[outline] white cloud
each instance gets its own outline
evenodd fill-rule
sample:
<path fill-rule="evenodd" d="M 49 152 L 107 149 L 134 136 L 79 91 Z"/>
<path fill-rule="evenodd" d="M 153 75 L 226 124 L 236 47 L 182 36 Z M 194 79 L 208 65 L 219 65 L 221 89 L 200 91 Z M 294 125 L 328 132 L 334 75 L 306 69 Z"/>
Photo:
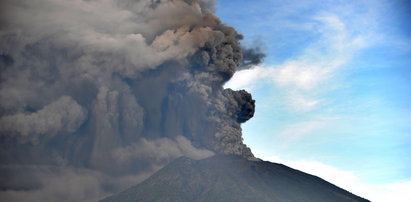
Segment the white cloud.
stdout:
<path fill-rule="evenodd" d="M 321 101 L 320 99 L 311 98 L 308 96 L 301 94 L 303 93 L 298 93 L 292 94 L 294 93 L 289 93 L 288 100 L 289 100 L 288 104 L 291 109 L 295 111 L 309 111 L 316 107 Z"/>
<path fill-rule="evenodd" d="M 250 69 L 239 71 L 234 76 L 224 87 L 236 89 L 245 89 L 249 90 L 253 88 L 261 82 L 268 82 L 274 84 L 277 88 L 285 90 L 289 93 L 283 98 L 292 111 L 308 111 L 313 109 L 322 101 L 317 98 L 321 92 L 329 90 L 328 82 L 333 80 L 337 71 L 350 60 L 352 54 L 365 46 L 364 36 L 357 34 L 350 30 L 342 19 L 338 15 L 327 13 L 323 13 L 317 15 L 311 18 L 316 22 L 317 26 L 313 26 L 311 31 L 319 36 L 320 38 L 311 43 L 302 53 L 301 55 L 293 59 L 288 60 L 281 64 L 269 66 L 256 66 Z"/>
<path fill-rule="evenodd" d="M 393 201 L 398 202 L 407 202 L 411 201 L 411 195 L 408 193 L 411 189 L 411 180 L 399 182 L 380 184 L 367 183 L 362 180 L 360 173 L 341 169 L 328 165 L 319 161 L 311 160 L 285 160 L 277 156 L 267 156 L 261 158 L 264 160 L 283 164 L 310 174 L 315 175 L 334 184 L 355 194 L 374 202 L 389 202 Z"/>
<path fill-rule="evenodd" d="M 234 76 L 226 83 L 224 87 L 226 88 L 239 89 L 246 89 L 250 88 L 253 84 L 255 84 L 257 80 L 264 78 L 268 75 L 264 74 L 267 68 L 266 67 L 258 66 L 254 66 L 254 67 L 236 72 Z"/>
<path fill-rule="evenodd" d="M 279 135 L 280 136 L 285 138 L 286 137 L 293 137 L 295 138 L 300 137 L 313 132 L 317 130 L 323 129 L 326 127 L 328 127 L 328 122 L 326 121 L 307 121 L 303 122 L 295 123 L 289 125 L 285 127 L 285 129 L 280 132 Z"/>
<path fill-rule="evenodd" d="M 299 142 L 306 137 L 311 135 L 315 135 L 317 133 L 315 132 L 323 131 L 332 127 L 335 125 L 335 121 L 338 120 L 338 117 L 323 117 L 313 120 L 305 121 L 294 123 L 289 124 L 284 126 L 277 134 L 278 137 L 282 140 L 280 144 L 279 142 L 279 148 L 280 146 L 283 150 L 292 145 Z"/>

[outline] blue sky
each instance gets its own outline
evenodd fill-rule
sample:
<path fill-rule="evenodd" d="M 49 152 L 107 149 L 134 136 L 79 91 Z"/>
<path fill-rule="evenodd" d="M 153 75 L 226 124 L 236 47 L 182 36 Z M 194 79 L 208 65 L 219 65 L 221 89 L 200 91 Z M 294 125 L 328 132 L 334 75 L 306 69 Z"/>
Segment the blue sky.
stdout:
<path fill-rule="evenodd" d="M 217 14 L 223 22 L 232 26 L 246 37 L 242 43 L 247 47 L 259 46 L 267 55 L 263 63 L 250 69 L 239 71 L 225 86 L 235 89 L 245 89 L 252 93 L 257 105 L 255 117 L 243 125 L 244 142 L 250 146 L 256 156 L 268 160 L 280 162 L 319 176 L 355 193 L 374 201 L 385 201 L 396 195 L 398 201 L 411 201 L 407 193 L 411 188 L 411 104 L 411 33 L 411 24 L 406 20 L 411 19 L 411 6 L 405 1 L 370 0 L 366 1 L 301 1 L 267 0 L 254 1 L 240 0 L 217 0 Z"/>

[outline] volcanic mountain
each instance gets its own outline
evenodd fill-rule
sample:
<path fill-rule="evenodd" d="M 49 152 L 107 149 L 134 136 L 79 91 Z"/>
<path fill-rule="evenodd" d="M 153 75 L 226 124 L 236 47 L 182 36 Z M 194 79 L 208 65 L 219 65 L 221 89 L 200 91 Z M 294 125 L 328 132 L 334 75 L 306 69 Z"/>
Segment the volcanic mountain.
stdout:
<path fill-rule="evenodd" d="M 320 178 L 291 168 L 284 165 L 265 161 L 257 160 L 252 161 L 238 156 L 230 155 L 217 155 L 203 160 L 193 160 L 186 157 L 181 157 L 172 162 L 141 183 L 126 190 L 116 195 L 104 199 L 99 202 L 120 202 L 143 201 L 178 201 L 182 202 L 201 201 L 230 201 L 289 202 L 293 201 L 338 202 L 353 201 L 364 202 L 369 201 L 353 194 L 330 183 Z"/>

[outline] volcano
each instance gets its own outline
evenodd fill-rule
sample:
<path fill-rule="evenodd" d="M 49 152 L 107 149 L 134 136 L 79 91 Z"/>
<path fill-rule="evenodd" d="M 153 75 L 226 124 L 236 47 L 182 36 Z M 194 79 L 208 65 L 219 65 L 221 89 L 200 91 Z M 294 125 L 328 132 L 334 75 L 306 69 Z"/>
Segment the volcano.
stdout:
<path fill-rule="evenodd" d="M 201 160 L 193 160 L 186 157 L 181 157 L 172 162 L 141 183 L 113 196 L 104 199 L 99 202 L 165 201 L 178 201 L 182 202 L 201 201 L 245 201 L 290 202 L 294 201 L 337 202 L 353 201 L 364 202 L 370 201 L 353 194 L 326 181 L 320 178 L 291 168 L 284 165 L 260 160 L 248 160 L 242 157 L 231 155 L 217 155 Z"/>

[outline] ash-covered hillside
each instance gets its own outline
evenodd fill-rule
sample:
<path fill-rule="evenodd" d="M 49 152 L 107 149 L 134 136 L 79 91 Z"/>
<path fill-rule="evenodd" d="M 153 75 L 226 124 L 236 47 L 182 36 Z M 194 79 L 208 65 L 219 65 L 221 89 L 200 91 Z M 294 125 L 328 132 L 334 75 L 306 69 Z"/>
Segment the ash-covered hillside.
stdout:
<path fill-rule="evenodd" d="M 315 176 L 307 174 L 280 164 L 263 161 L 251 161 L 238 156 L 228 155 L 217 155 L 215 156 L 201 160 L 194 160 L 184 157 L 179 158 L 168 165 L 143 182 L 123 192 L 100 201 L 101 202 L 119 202 L 168 201 L 172 202 L 177 201 L 181 202 L 202 201 L 218 201 L 225 202 L 229 201 L 260 202 L 300 202 L 304 201 L 311 202 L 370 202 L 353 194 Z"/>

